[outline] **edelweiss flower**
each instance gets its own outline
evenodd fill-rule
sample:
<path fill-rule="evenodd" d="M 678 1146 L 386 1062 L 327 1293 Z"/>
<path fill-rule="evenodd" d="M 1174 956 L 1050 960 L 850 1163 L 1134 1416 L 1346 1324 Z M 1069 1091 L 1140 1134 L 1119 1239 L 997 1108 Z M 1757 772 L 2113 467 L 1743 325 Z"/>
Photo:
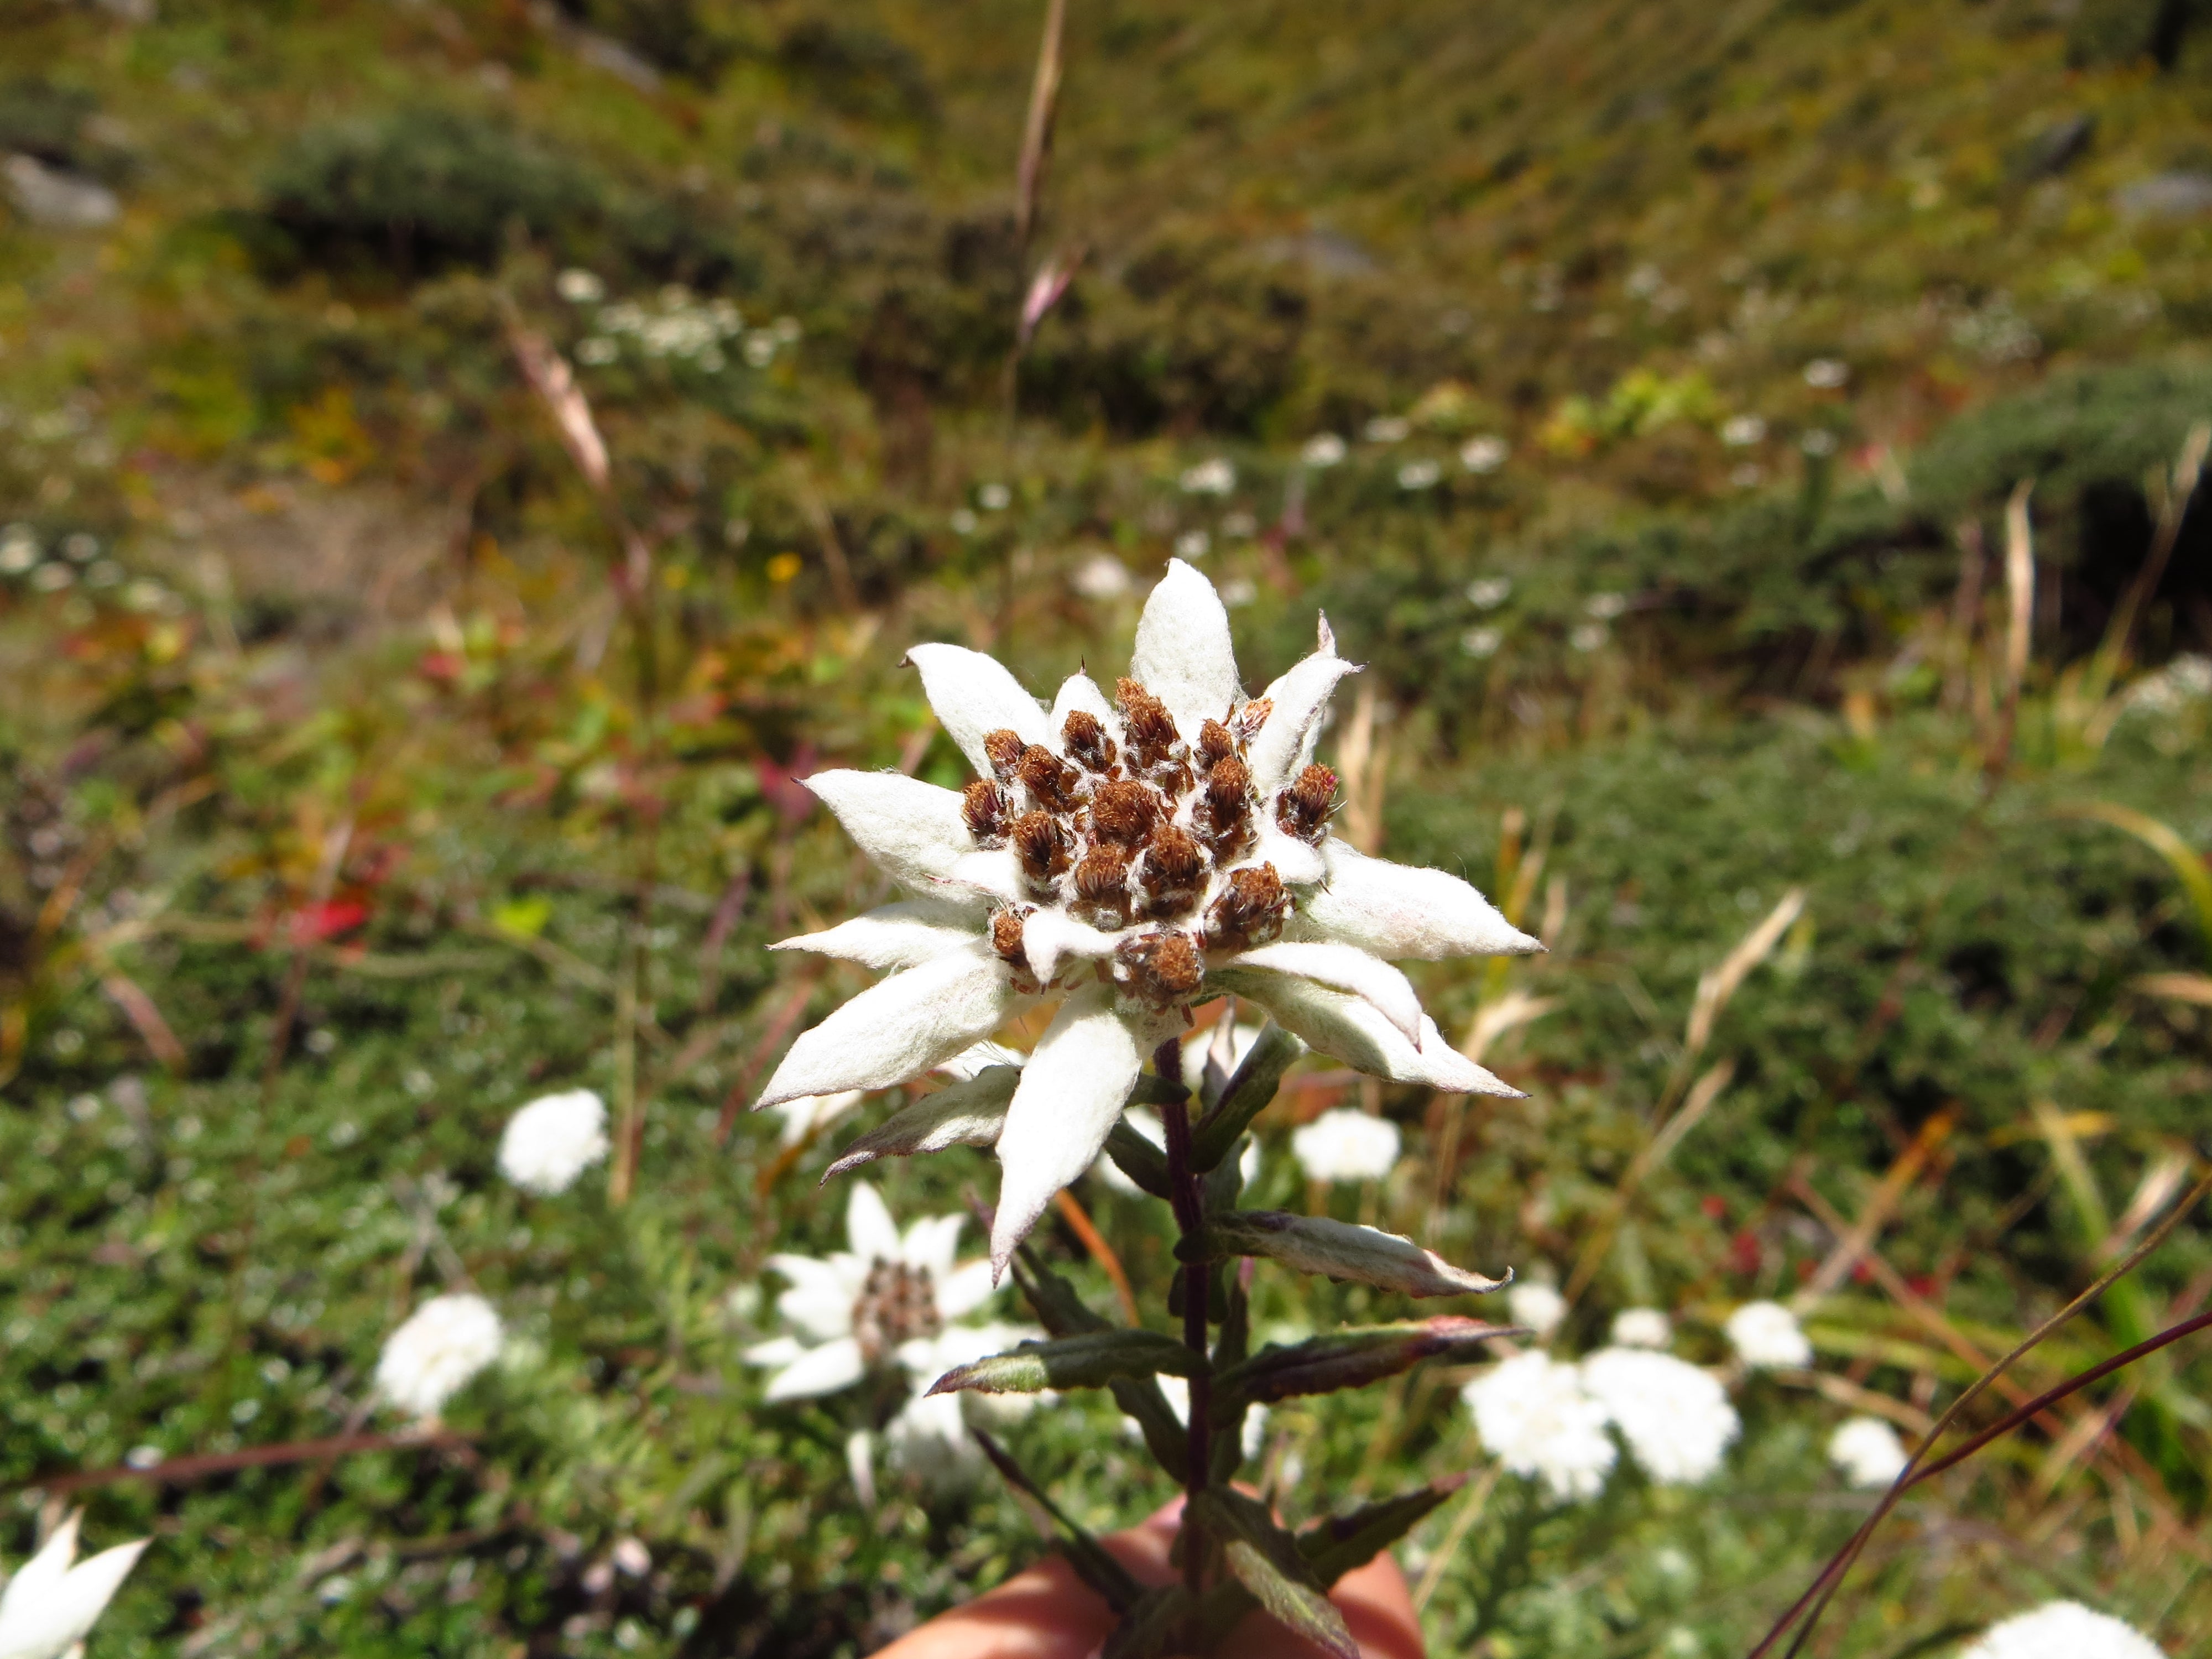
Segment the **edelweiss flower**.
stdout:
<path fill-rule="evenodd" d="M 980 775 L 962 793 L 897 774 L 830 770 L 805 781 L 877 864 L 921 896 L 786 944 L 890 972 L 796 1042 L 758 1103 L 898 1084 L 927 1071 L 1048 996 L 1061 1004 L 1023 1072 L 995 1142 L 1003 1172 L 990 1253 L 999 1272 L 1056 1192 L 1091 1165 L 1148 1053 L 1186 1028 L 1193 1005 L 1224 994 L 1247 999 L 1310 1045 L 1371 1074 L 1451 1092 L 1515 1093 L 1443 1040 L 1392 959 L 1540 950 L 1458 878 L 1369 858 L 1329 836 L 1336 778 L 1311 758 L 1330 694 L 1352 665 L 1338 656 L 1324 621 L 1318 650 L 1251 700 L 1242 690 L 1223 604 L 1196 569 L 1173 560 L 1139 619 L 1132 670 L 1111 698 L 1082 673 L 1067 679 L 1048 712 L 991 657 L 947 644 L 919 645 L 910 654 L 940 722 Z"/>
<path fill-rule="evenodd" d="M 1837 1429 L 1828 1443 L 1827 1458 L 1841 1470 L 1850 1485 L 1862 1489 L 1883 1489 L 1893 1484 L 1906 1465 L 1909 1456 L 1893 1426 L 1879 1419 L 1860 1415 L 1846 1421 Z"/>
<path fill-rule="evenodd" d="M 449 1398 L 498 1358 L 502 1346 L 501 1325 L 491 1304 L 479 1295 L 461 1293 L 433 1297 L 420 1306 L 386 1340 L 374 1376 L 378 1390 L 395 1405 L 421 1418 L 434 1417 Z"/>
<path fill-rule="evenodd" d="M 1812 1363 L 1812 1346 L 1794 1314 L 1785 1306 L 1771 1300 L 1746 1304 L 1735 1310 L 1725 1322 L 1724 1332 L 1746 1365 L 1753 1368 L 1802 1368 Z"/>
<path fill-rule="evenodd" d="M 1468 1382 L 1462 1391 L 1483 1443 L 1510 1472 L 1541 1479 L 1556 1499 L 1588 1498 L 1597 1495 L 1617 1458 L 1615 1444 L 1607 1433 L 1607 1409 L 1584 1389 L 1578 1368 L 1532 1351 L 1505 1360 Z"/>
<path fill-rule="evenodd" d="M 1324 1182 L 1378 1180 L 1387 1176 L 1397 1161 L 1402 1139 L 1395 1124 L 1356 1109 L 1340 1109 L 1329 1111 L 1295 1131 L 1291 1138 L 1293 1154 L 1311 1177 Z"/>
<path fill-rule="evenodd" d="M 1663 1485 L 1691 1484 L 1705 1480 L 1719 1468 L 1725 1450 L 1735 1437 L 1741 1424 L 1719 1382 L 1704 1370 L 1672 1356 L 1642 1348 L 1610 1347 L 1588 1356 L 1580 1366 L 1583 1386 L 1620 1431 L 1632 1455 L 1653 1480 Z"/>
<path fill-rule="evenodd" d="M 85 1638 L 149 1542 L 144 1539 L 113 1547 L 74 1565 L 82 1512 L 70 1513 L 40 1549 L 14 1574 L 0 1594 L 0 1659 L 61 1659 Z"/>
<path fill-rule="evenodd" d="M 2072 1601 L 2057 1601 L 1993 1626 L 1960 1659 L 2165 1659 L 2155 1644 L 2124 1622 Z"/>
<path fill-rule="evenodd" d="M 583 1170 L 605 1156 L 610 1147 L 605 1131 L 606 1111 L 602 1099 L 592 1091 L 579 1090 L 541 1097 L 520 1109 L 506 1125 L 497 1154 L 501 1170 L 516 1185 L 536 1194 L 550 1195 L 563 1192 Z"/>

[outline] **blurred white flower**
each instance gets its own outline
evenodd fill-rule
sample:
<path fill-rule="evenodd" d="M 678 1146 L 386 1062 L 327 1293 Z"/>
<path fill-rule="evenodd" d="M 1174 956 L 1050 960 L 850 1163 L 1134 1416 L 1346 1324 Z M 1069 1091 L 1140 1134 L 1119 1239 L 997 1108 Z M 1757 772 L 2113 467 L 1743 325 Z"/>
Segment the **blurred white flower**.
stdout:
<path fill-rule="evenodd" d="M 1224 538 L 1232 540 L 1248 539 L 1256 533 L 1258 526 L 1257 520 L 1251 513 L 1241 509 L 1225 513 L 1220 522 L 1220 532 Z"/>
<path fill-rule="evenodd" d="M 40 565 L 32 572 L 29 579 L 31 586 L 37 591 L 49 592 L 59 591 L 72 585 L 76 579 L 76 573 L 68 564 L 56 562 L 50 562 Z"/>
<path fill-rule="evenodd" d="M 66 1516 L 41 1547 L 8 1581 L 0 1595 L 0 1659 L 57 1659 L 77 1649 L 151 1540 L 143 1539 L 110 1548 L 80 1563 L 75 1561 L 82 1511 Z"/>
<path fill-rule="evenodd" d="M 2191 653 L 2175 656 L 2163 669 L 2144 675 L 2127 690 L 2124 708 L 2165 714 L 2178 712 L 2188 702 L 2212 696 L 2212 659 Z"/>
<path fill-rule="evenodd" d="M 1512 578 L 1499 575 L 1478 578 L 1469 583 L 1465 590 L 1468 599 L 1479 610 L 1492 610 L 1504 604 L 1513 590 Z"/>
<path fill-rule="evenodd" d="M 375 1373 L 376 1389 L 387 1401 L 419 1418 L 434 1418 L 450 1397 L 499 1358 L 502 1340 L 501 1322 L 490 1304 L 479 1295 L 459 1293 L 434 1297 L 423 1303 L 386 1341 Z"/>
<path fill-rule="evenodd" d="M 1008 486 L 1001 483 L 991 482 L 980 485 L 975 493 L 977 505 L 984 511 L 994 512 L 1003 510 L 1010 505 L 1012 493 Z"/>
<path fill-rule="evenodd" d="M 1653 1480 L 1663 1485 L 1691 1484 L 1707 1479 L 1718 1469 L 1726 1449 L 1736 1437 L 1741 1424 L 1719 1382 L 1705 1370 L 1677 1358 L 1645 1348 L 1610 1347 L 1590 1355 L 1582 1362 L 1581 1376 L 1585 1391 L 1601 1404 L 1636 1459 Z"/>
<path fill-rule="evenodd" d="M 512 1182 L 529 1192 L 550 1196 L 565 1190 L 583 1171 L 605 1156 L 610 1147 L 605 1132 L 606 1109 L 599 1094 L 586 1089 L 543 1096 L 520 1108 L 506 1124 L 498 1152 L 499 1168 Z"/>
<path fill-rule="evenodd" d="M 1294 1132 L 1291 1138 L 1293 1154 L 1310 1176 L 1323 1182 L 1377 1180 L 1388 1176 L 1398 1159 L 1401 1137 L 1397 1127 L 1387 1120 L 1350 1108 L 1330 1110 Z"/>
<path fill-rule="evenodd" d="M 773 336 L 763 331 L 755 331 L 744 337 L 739 353 L 748 366 L 757 368 L 765 368 L 773 362 L 777 349 L 776 342 Z"/>
<path fill-rule="evenodd" d="M 1070 580 L 1073 589 L 1085 598 L 1102 601 L 1120 598 L 1133 586 L 1127 568 L 1117 557 L 1102 551 L 1092 554 L 1076 569 Z"/>
<path fill-rule="evenodd" d="M 1402 441 L 1409 434 L 1411 428 L 1410 422 L 1404 417 L 1379 416 L 1368 420 L 1363 429 L 1363 435 L 1366 441 L 1377 444 L 1394 444 Z"/>
<path fill-rule="evenodd" d="M 1613 1321 L 1611 1341 L 1619 1347 L 1665 1349 L 1672 1343 L 1672 1325 L 1666 1314 L 1656 1309 L 1638 1307 L 1624 1310 Z"/>
<path fill-rule="evenodd" d="M 1478 659 L 1485 659 L 1495 654 L 1503 643 L 1504 635 L 1500 629 L 1492 627 L 1480 627 L 1464 631 L 1461 637 L 1461 647 L 1464 654 Z"/>
<path fill-rule="evenodd" d="M 1566 1315 L 1567 1304 L 1559 1291 L 1550 1285 L 1534 1281 L 1514 1284 L 1506 1295 L 1509 1312 L 1513 1322 L 1534 1330 L 1539 1337 L 1548 1337 L 1558 1327 Z"/>
<path fill-rule="evenodd" d="M 1729 418 L 1721 427 L 1719 434 L 1723 444 L 1731 447 L 1745 447 L 1757 445 L 1765 438 L 1767 428 L 1765 420 L 1755 414 L 1741 414 Z"/>
<path fill-rule="evenodd" d="M 1803 434 L 1799 441 L 1800 450 L 1808 457 L 1824 458 L 1833 454 L 1838 447 L 1838 441 L 1834 434 L 1822 428 L 1814 428 Z"/>
<path fill-rule="evenodd" d="M 1615 1443 L 1606 1431 L 1607 1408 L 1584 1390 L 1577 1368 L 1532 1351 L 1503 1361 L 1469 1382 L 1462 1391 L 1484 1445 L 1512 1473 L 1540 1479 L 1555 1499 L 1588 1498 L 1597 1495 L 1617 1458 Z"/>
<path fill-rule="evenodd" d="M 1459 456 L 1462 467 L 1471 474 L 1488 474 L 1499 469 L 1509 457 L 1510 447 L 1506 440 L 1499 436 L 1485 434 L 1471 438 L 1460 448 Z"/>
<path fill-rule="evenodd" d="M 1333 433 L 1322 433 L 1310 439 L 1301 449 L 1301 461 L 1307 467 L 1317 469 L 1330 468 L 1342 462 L 1347 453 L 1347 446 L 1341 437 Z"/>
<path fill-rule="evenodd" d="M 1868 1415 L 1850 1418 L 1837 1429 L 1828 1443 L 1827 1455 L 1852 1486 L 1867 1490 L 1889 1487 L 1905 1467 L 1909 1456 L 1894 1428 L 1886 1421 Z"/>
<path fill-rule="evenodd" d="M 1210 550 L 1211 541 L 1209 533 L 1200 528 L 1185 532 L 1177 537 L 1174 544 L 1176 554 L 1184 559 L 1204 558 Z"/>
<path fill-rule="evenodd" d="M 40 554 L 40 545 L 27 526 L 17 523 L 9 525 L 0 534 L 0 574 L 14 575 L 27 572 L 38 562 Z"/>
<path fill-rule="evenodd" d="M 562 300 L 575 305 L 595 304 L 605 297 L 605 285 L 599 276 L 587 269 L 572 268 L 561 272 L 556 279 L 556 290 Z"/>
<path fill-rule="evenodd" d="M 2161 1649 L 2124 1622 L 2094 1611 L 2075 1601 L 2054 1601 L 1991 1626 L 1960 1659 L 2166 1659 Z"/>
<path fill-rule="evenodd" d="M 1725 1322 L 1724 1332 L 1745 1364 L 1753 1368 L 1802 1368 L 1812 1363 L 1812 1346 L 1794 1314 L 1785 1305 L 1771 1301 L 1756 1301 L 1736 1308 Z"/>
<path fill-rule="evenodd" d="M 1628 605 L 1627 596 L 1615 592 L 1601 592 L 1591 596 L 1584 603 L 1585 614 L 1601 620 L 1612 620 L 1624 614 Z"/>
<path fill-rule="evenodd" d="M 1216 456 L 1183 471 L 1178 481 L 1183 493 L 1225 496 L 1233 492 L 1237 479 L 1233 464 L 1225 458 Z"/>
<path fill-rule="evenodd" d="M 1571 649 L 1588 653 L 1602 648 L 1609 638 L 1609 630 L 1601 623 L 1592 623 L 1578 625 L 1570 632 L 1568 641 Z"/>
<path fill-rule="evenodd" d="M 1442 475 L 1441 465 L 1433 459 L 1424 459 L 1406 463 L 1398 469 L 1397 482 L 1401 489 L 1411 492 L 1428 489 L 1438 483 Z"/>
<path fill-rule="evenodd" d="M 1810 361 L 1803 366 L 1802 377 L 1807 386 L 1818 389 L 1830 390 L 1841 387 L 1849 380 L 1849 368 L 1840 360 L 1822 356 Z"/>
<path fill-rule="evenodd" d="M 1230 609 L 1242 608 L 1253 603 L 1257 598 L 1257 586 L 1250 578 L 1228 578 L 1219 584 L 1218 591 L 1224 606 Z"/>
<path fill-rule="evenodd" d="M 965 507 L 955 510 L 949 517 L 949 524 L 956 533 L 964 536 L 973 534 L 978 527 L 978 520 L 975 513 Z"/>

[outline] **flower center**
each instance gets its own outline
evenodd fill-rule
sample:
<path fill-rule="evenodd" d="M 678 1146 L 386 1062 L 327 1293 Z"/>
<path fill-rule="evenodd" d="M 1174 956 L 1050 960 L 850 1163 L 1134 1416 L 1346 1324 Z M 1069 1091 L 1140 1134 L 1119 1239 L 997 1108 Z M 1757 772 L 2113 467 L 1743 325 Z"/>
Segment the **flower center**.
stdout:
<path fill-rule="evenodd" d="M 927 1268 L 875 1258 L 853 1308 L 852 1330 L 866 1363 L 872 1366 L 910 1338 L 935 1336 L 942 1328 L 932 1276 Z"/>
<path fill-rule="evenodd" d="M 1117 683 L 1114 726 L 1087 711 L 1071 712 L 1063 726 L 1060 754 L 1001 729 L 983 741 L 994 775 L 969 784 L 963 796 L 963 818 L 980 847 L 1013 848 L 1030 904 L 1005 907 L 992 918 L 993 947 L 1034 990 L 1037 986 L 1024 946 L 1024 920 L 1039 907 L 1051 907 L 1097 930 L 1122 933 L 1110 971 L 1123 991 L 1158 1009 L 1186 1002 L 1200 990 L 1208 952 L 1235 953 L 1276 938 L 1295 902 L 1272 862 L 1237 866 L 1253 850 L 1271 805 L 1261 798 L 1246 756 L 1273 708 L 1263 698 L 1202 725 L 1194 742 L 1187 741 L 1165 705 L 1133 678 Z M 1309 765 L 1272 803 L 1272 820 L 1282 833 L 1313 843 L 1326 836 L 1337 780 L 1326 766 Z"/>

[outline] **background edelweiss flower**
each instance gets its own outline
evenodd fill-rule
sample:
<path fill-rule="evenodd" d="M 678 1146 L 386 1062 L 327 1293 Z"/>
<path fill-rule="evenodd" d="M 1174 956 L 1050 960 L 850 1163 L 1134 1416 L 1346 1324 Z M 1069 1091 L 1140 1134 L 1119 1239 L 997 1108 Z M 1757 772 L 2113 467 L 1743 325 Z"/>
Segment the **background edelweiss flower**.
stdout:
<path fill-rule="evenodd" d="M 1528 1328 L 1540 1337 L 1548 1337 L 1565 1316 L 1566 1304 L 1561 1294 L 1551 1285 L 1539 1282 L 1516 1283 L 1507 1292 L 1508 1310 L 1513 1322 Z"/>
<path fill-rule="evenodd" d="M 792 1282 L 777 1299 L 776 1310 L 794 1333 L 747 1349 L 748 1362 L 774 1369 L 765 1393 L 769 1401 L 819 1396 L 849 1388 L 873 1368 L 892 1363 L 931 1364 L 934 1358 L 916 1345 L 948 1341 L 948 1326 L 979 1310 L 993 1296 L 990 1265 L 979 1261 L 958 1267 L 954 1258 L 963 1218 L 954 1215 L 917 1219 L 902 1235 L 874 1186 L 856 1182 L 847 1210 L 848 1250 L 821 1260 L 790 1254 L 772 1255 L 769 1265 Z M 991 1345 L 930 1371 L 925 1383 L 955 1364 L 1000 1350 Z M 993 1328 L 973 1339 L 997 1344 L 1000 1332 Z M 957 1409 L 957 1397 L 940 1395 Z"/>
<path fill-rule="evenodd" d="M 1444 1041 L 1392 959 L 1540 950 L 1457 877 L 1367 857 L 1329 835 L 1336 779 L 1311 758 L 1330 695 L 1348 672 L 1323 622 L 1317 650 L 1251 700 L 1243 696 L 1222 601 L 1203 575 L 1178 559 L 1146 600 L 1130 672 L 1111 699 L 1082 673 L 1066 681 L 1049 712 L 991 657 L 946 644 L 918 645 L 909 654 L 940 722 L 980 775 L 960 793 L 896 773 L 824 772 L 805 781 L 872 860 L 920 896 L 779 946 L 820 951 L 889 974 L 794 1042 L 757 1104 L 901 1084 L 941 1063 L 1048 996 L 1061 999 L 994 1133 L 1003 1174 L 990 1252 L 999 1272 L 1056 1192 L 1092 1165 L 1149 1053 L 1187 1027 L 1194 1005 L 1225 994 L 1249 1001 L 1310 1045 L 1371 1074 L 1450 1092 L 1516 1093 Z"/>
<path fill-rule="evenodd" d="M 1849 1419 L 1837 1428 L 1828 1443 L 1827 1455 L 1852 1486 L 1865 1489 L 1886 1488 L 1893 1483 L 1908 1462 L 1908 1455 L 1893 1425 L 1879 1419 L 1862 1415 Z"/>
<path fill-rule="evenodd" d="M 564 1191 L 583 1170 L 605 1157 L 610 1146 L 605 1132 L 606 1109 L 599 1096 L 588 1089 L 543 1096 L 518 1109 L 506 1124 L 497 1155 L 501 1171 L 517 1186 L 544 1196 Z"/>
<path fill-rule="evenodd" d="M 1611 1340 L 1614 1346 L 1626 1348 L 1666 1349 L 1673 1340 L 1671 1322 L 1664 1312 L 1653 1308 L 1630 1308 L 1617 1315 L 1612 1328 Z"/>
<path fill-rule="evenodd" d="M 1510 1472 L 1540 1479 L 1556 1499 L 1586 1499 L 1597 1495 L 1617 1458 L 1616 1446 L 1607 1432 L 1607 1408 L 1584 1389 L 1578 1368 L 1532 1351 L 1505 1360 L 1467 1383 L 1462 1391 L 1482 1442 Z"/>
<path fill-rule="evenodd" d="M 77 1564 L 75 1560 L 82 1511 L 71 1512 L 55 1529 L 43 1547 L 9 1578 L 0 1595 L 0 1659 L 60 1659 L 84 1638 L 149 1543 L 149 1538 L 114 1547 Z"/>
<path fill-rule="evenodd" d="M 1724 1332 L 1745 1364 L 1753 1368 L 1802 1368 L 1812 1363 L 1812 1346 L 1795 1316 L 1785 1305 L 1770 1300 L 1746 1304 L 1735 1310 L 1725 1322 Z"/>
<path fill-rule="evenodd" d="M 487 1299 L 470 1292 L 436 1296 L 423 1303 L 386 1341 L 375 1373 L 376 1389 L 394 1405 L 420 1418 L 435 1417 L 450 1397 L 499 1357 L 503 1334 L 497 1314 Z"/>
<path fill-rule="evenodd" d="M 1719 1382 L 1706 1371 L 1677 1358 L 1645 1348 L 1608 1347 L 1587 1357 L 1581 1364 L 1581 1382 L 1621 1432 L 1633 1457 L 1655 1480 L 1664 1485 L 1692 1484 L 1707 1479 L 1719 1468 L 1727 1447 L 1735 1439 L 1741 1424 Z"/>
<path fill-rule="evenodd" d="M 1401 1144 L 1401 1132 L 1394 1123 L 1357 1109 L 1340 1109 L 1327 1112 L 1294 1132 L 1291 1138 L 1292 1152 L 1310 1176 L 1323 1182 L 1376 1180 L 1386 1177 L 1397 1161 Z"/>
<path fill-rule="evenodd" d="M 1993 1626 L 1960 1659 L 2166 1659 L 2160 1648 L 2126 1623 L 2068 1600 L 2051 1603 Z"/>

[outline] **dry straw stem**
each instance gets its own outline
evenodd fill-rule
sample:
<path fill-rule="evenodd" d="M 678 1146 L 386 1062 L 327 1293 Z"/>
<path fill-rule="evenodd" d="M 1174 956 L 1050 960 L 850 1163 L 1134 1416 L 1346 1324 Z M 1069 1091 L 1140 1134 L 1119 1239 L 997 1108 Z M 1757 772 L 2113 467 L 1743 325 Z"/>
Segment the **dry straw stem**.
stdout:
<path fill-rule="evenodd" d="M 2057 816 L 2099 821 L 2131 834 L 2164 858 L 2178 877 L 2197 915 L 2209 961 L 2212 961 L 2212 868 L 2178 831 L 2165 823 L 2134 809 L 2110 802 L 2093 801 L 2065 805 L 2053 810 Z M 2160 976 L 2162 994 L 2197 998 L 2172 988 L 2174 982 L 2186 981 L 2190 975 Z"/>
<path fill-rule="evenodd" d="M 2144 975 L 2131 981 L 2134 988 L 2147 994 L 2188 1003 L 2201 1006 L 2212 1007 L 2212 975 L 2182 973 Z"/>
<path fill-rule="evenodd" d="M 1876 1528 L 1922 1474 L 1927 1455 L 1945 1431 L 2017 1361 L 2100 1297 L 2106 1290 L 2160 1246 L 2212 1191 L 2212 1175 L 2208 1175 L 2154 1231 L 2087 1287 L 1986 1370 L 1941 1415 L 1870 1516 L 1746 1658 L 1763 1659 L 1802 1617 L 1805 1621 L 1789 1652 L 1794 1656 L 1803 1647 L 1830 1600 Z M 1938 1463 L 1925 1464 L 1924 1474 L 1937 1474 L 2082 1386 L 2212 1320 L 2208 1315 L 2151 1340 L 2033 1401 Z"/>
<path fill-rule="evenodd" d="M 1885 1174 L 1856 1224 L 1831 1226 L 1838 1241 L 1820 1266 L 1792 1299 L 1792 1307 L 1802 1314 L 1834 1291 L 1869 1253 L 1900 1201 L 1950 1133 L 1955 1115 L 1946 1108 L 1931 1115 Z M 1796 1185 L 1801 1194 L 1813 1192 L 1802 1178 Z"/>
<path fill-rule="evenodd" d="M 1498 1480 L 1503 1466 L 1492 1462 L 1467 1489 L 1446 1534 L 1427 1566 L 1412 1596 L 1416 1613 L 1424 1611 L 1475 1522 L 1479 1520 Z"/>
<path fill-rule="evenodd" d="M 1352 715 L 1338 750 L 1337 763 L 1346 799 L 1339 833 L 1361 852 L 1371 855 L 1379 853 L 1382 837 L 1382 814 L 1389 743 L 1376 735 L 1376 692 L 1372 681 L 1363 681 L 1357 694 Z"/>
<path fill-rule="evenodd" d="M 1036 221 L 1044 167 L 1049 152 L 1062 68 L 1062 46 L 1066 7 L 1065 0 L 1048 0 L 1017 171 L 1016 228 L 1018 247 L 1025 252 Z"/>

